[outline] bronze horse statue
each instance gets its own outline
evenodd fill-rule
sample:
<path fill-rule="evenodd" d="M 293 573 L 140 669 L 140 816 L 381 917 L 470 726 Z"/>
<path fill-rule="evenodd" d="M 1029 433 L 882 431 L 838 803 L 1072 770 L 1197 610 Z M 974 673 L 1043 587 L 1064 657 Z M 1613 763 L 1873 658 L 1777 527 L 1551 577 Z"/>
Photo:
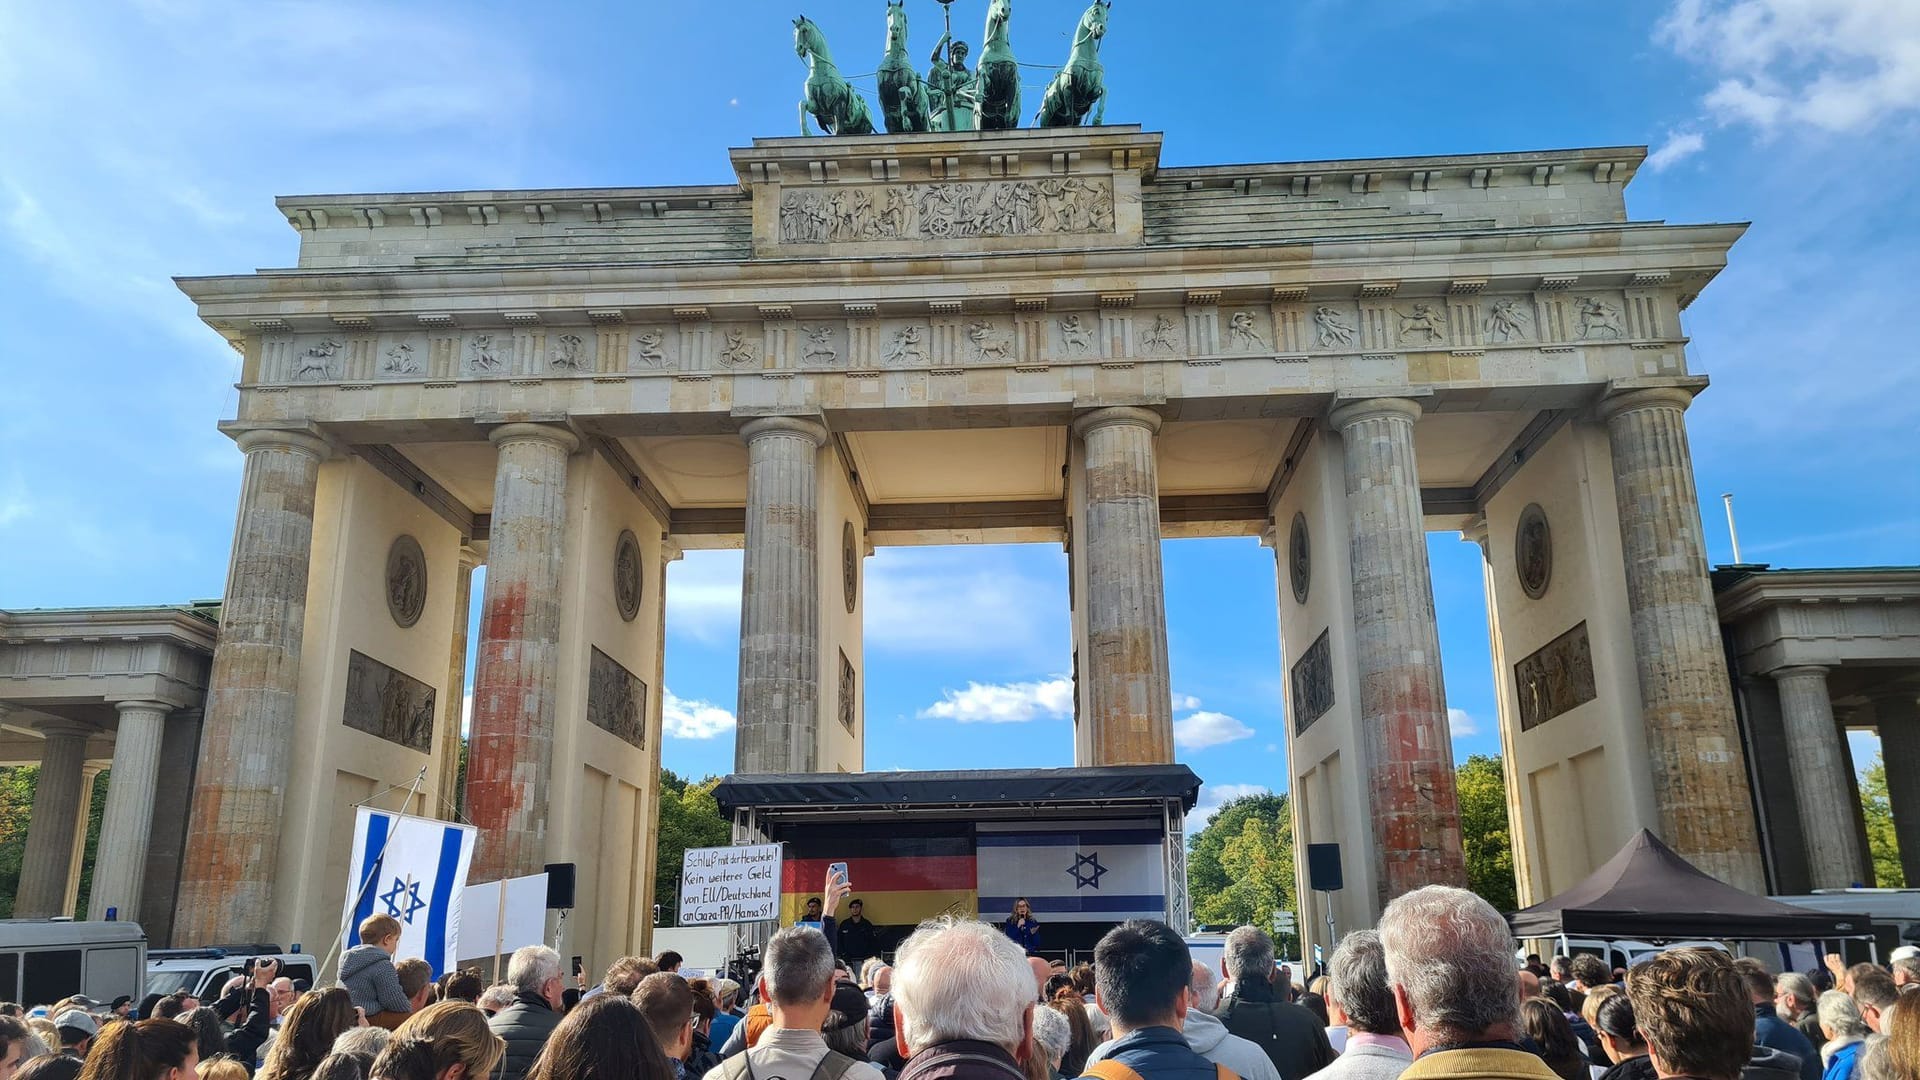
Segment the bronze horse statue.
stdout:
<path fill-rule="evenodd" d="M 1104 116 L 1105 94 L 1102 65 L 1098 56 L 1100 46 L 1106 32 L 1111 0 L 1094 0 L 1079 21 L 1068 62 L 1050 82 L 1035 120 L 1040 127 L 1076 126 L 1082 123 L 1091 109 L 1098 104 L 1092 123 L 1099 126 Z"/>
<path fill-rule="evenodd" d="M 879 97 L 886 129 L 890 134 L 926 132 L 930 127 L 929 87 L 914 66 L 907 49 L 908 21 L 904 0 L 887 0 L 887 33 L 885 54 L 878 70 Z"/>
<path fill-rule="evenodd" d="M 975 130 L 1008 130 L 1019 127 L 1021 92 L 1018 66 L 1010 45 L 1009 27 L 1011 16 L 1011 0 L 991 0 L 985 26 L 983 51 L 975 72 L 976 97 Z"/>
<path fill-rule="evenodd" d="M 827 47 L 825 36 L 817 25 L 803 15 L 794 20 L 795 53 L 807 61 L 809 72 L 799 107 L 801 135 L 811 135 L 807 116 L 812 115 L 825 133 L 837 135 L 858 135 L 875 133 L 867 102 L 839 72 Z"/>

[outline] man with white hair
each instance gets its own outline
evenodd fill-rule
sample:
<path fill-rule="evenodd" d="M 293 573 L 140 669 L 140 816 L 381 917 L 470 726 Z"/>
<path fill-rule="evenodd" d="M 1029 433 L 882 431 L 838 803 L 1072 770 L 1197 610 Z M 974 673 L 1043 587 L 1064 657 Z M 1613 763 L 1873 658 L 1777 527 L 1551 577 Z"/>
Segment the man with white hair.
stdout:
<path fill-rule="evenodd" d="M 1218 1066 L 1223 1066 L 1242 1080 L 1281 1080 L 1280 1074 L 1261 1047 L 1230 1032 L 1212 1013 L 1218 1002 L 1218 984 L 1213 970 L 1204 962 L 1192 961 L 1188 993 L 1189 1003 L 1180 1032 L 1191 1050 Z M 1089 1065 L 1104 1059 L 1115 1041 L 1108 1041 L 1095 1048 L 1088 1058 Z"/>
<path fill-rule="evenodd" d="M 1256 927 L 1243 926 L 1228 934 L 1222 962 L 1223 973 L 1233 981 L 1233 994 L 1220 1005 L 1219 1017 L 1226 1029 L 1261 1048 L 1283 1080 L 1301 1080 L 1331 1064 L 1335 1056 L 1324 1026 L 1312 1012 L 1285 999 L 1283 988 L 1277 985 L 1274 946 L 1270 936 Z"/>
<path fill-rule="evenodd" d="M 907 1063 L 899 1080 L 1025 1080 L 1019 1060 L 1029 1040 L 1036 997 L 1034 976 L 1024 950 L 992 925 L 949 917 L 923 923 L 901 946 L 894 961 L 893 984 L 896 1042 Z"/>
<path fill-rule="evenodd" d="M 884 1080 L 881 1071 L 871 1064 L 831 1050 L 821 1032 L 836 1003 L 835 955 L 826 935 L 810 926 L 793 926 L 776 933 L 766 945 L 757 990 L 768 1006 L 771 1022 L 751 1048 L 730 1057 L 706 1073 L 706 1080 L 746 1080 L 750 1077 L 829 1080 Z M 865 1000 L 850 984 L 846 992 L 855 1002 Z"/>
<path fill-rule="evenodd" d="M 551 947 L 536 945 L 521 948 L 512 954 L 507 969 L 507 981 L 514 989 L 514 1002 L 489 1019 L 489 1027 L 507 1046 L 500 1069 L 499 1080 L 524 1080 L 561 1018 L 562 996 L 565 986 L 561 956 Z"/>
<path fill-rule="evenodd" d="M 1377 927 L 1398 1024 L 1415 1058 L 1400 1080 L 1476 1080 L 1555 1080 L 1556 1074 L 1539 1058 L 1522 1047 L 1519 1003 L 1515 989 L 1515 943 L 1504 919 L 1483 899 L 1464 889 L 1436 885 L 1414 890 L 1390 902 Z"/>
<path fill-rule="evenodd" d="M 1368 929 L 1347 933 L 1329 961 L 1328 1008 L 1334 1021 L 1348 1028 L 1347 1045 L 1340 1058 L 1316 1076 L 1316 1080 L 1396 1080 L 1413 1061 L 1413 1052 L 1401 1034 L 1393 993 L 1390 989 L 1384 954 L 1378 934 Z M 1538 976 L 1524 969 L 1520 971 L 1524 996 L 1537 996 Z M 1524 981 L 1530 978 L 1536 995 L 1524 994 Z"/>

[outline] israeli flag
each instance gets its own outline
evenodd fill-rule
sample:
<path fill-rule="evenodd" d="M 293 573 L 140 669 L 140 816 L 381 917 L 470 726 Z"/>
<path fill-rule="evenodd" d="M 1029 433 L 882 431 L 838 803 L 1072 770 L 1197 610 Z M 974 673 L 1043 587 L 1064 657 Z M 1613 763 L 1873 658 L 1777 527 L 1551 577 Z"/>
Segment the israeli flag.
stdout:
<path fill-rule="evenodd" d="M 344 922 L 347 935 L 354 935 L 361 920 L 376 914 L 386 914 L 400 921 L 402 930 L 397 956 L 424 958 L 436 979 L 455 965 L 461 906 L 477 831 L 470 826 L 361 807 L 357 808 Z"/>
<path fill-rule="evenodd" d="M 1039 922 L 1118 922 L 1133 918 L 1165 919 L 1167 891 L 1163 826 L 1159 821 L 1106 821 L 1001 823 L 984 821 L 976 826 L 976 872 L 979 916 L 989 922 L 1007 919 L 1017 898 L 1026 897 Z"/>

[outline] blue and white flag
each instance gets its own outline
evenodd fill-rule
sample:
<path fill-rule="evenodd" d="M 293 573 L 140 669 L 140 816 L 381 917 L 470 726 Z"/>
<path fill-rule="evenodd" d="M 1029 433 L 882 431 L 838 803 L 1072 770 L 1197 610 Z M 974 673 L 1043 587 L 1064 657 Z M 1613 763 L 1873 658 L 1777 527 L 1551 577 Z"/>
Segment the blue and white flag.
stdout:
<path fill-rule="evenodd" d="M 469 826 L 361 807 L 357 808 L 344 922 L 350 939 L 363 919 L 378 913 L 397 918 L 403 927 L 397 957 L 422 957 L 430 966 L 436 979 L 455 965 L 463 895 L 477 832 Z"/>
<path fill-rule="evenodd" d="M 994 922 L 1007 918 L 1017 897 L 1026 897 L 1039 922 L 1117 922 L 1132 918 L 1166 919 L 1166 878 L 1163 825 L 1156 820 L 1112 821 L 998 823 L 984 822 L 976 825 L 976 867 L 980 918 Z"/>

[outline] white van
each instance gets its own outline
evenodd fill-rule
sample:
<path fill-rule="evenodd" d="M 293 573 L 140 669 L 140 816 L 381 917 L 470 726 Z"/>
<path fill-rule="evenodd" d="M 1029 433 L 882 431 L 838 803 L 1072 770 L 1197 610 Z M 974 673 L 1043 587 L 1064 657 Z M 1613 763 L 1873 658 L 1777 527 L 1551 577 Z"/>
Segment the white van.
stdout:
<path fill-rule="evenodd" d="M 76 921 L 69 919 L 0 919 L 0 999 L 29 1006 L 49 1005 L 78 993 L 104 1003 L 124 995 L 137 1000 L 142 991 L 146 954 L 146 937 L 139 924 L 115 921 Z"/>
<path fill-rule="evenodd" d="M 257 957 L 279 960 L 281 975 L 293 980 L 297 986 L 312 988 L 320 960 L 309 953 L 283 953 L 278 945 L 265 944 L 257 946 L 226 946 L 191 949 L 152 950 L 147 956 L 145 993 L 166 995 L 184 989 L 205 1004 L 213 1004 L 227 980 L 244 972 L 249 961 Z"/>

